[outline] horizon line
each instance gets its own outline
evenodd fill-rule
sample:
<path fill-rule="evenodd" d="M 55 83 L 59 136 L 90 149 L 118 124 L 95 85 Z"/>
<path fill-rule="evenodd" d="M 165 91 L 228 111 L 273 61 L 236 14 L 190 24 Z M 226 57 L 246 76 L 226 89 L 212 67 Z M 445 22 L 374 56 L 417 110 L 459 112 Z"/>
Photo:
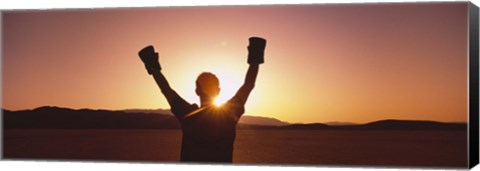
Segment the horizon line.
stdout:
<path fill-rule="evenodd" d="M 249 114 L 244 114 L 244 116 L 248 116 L 259 117 L 275 119 L 279 121 L 288 123 L 289 124 L 317 124 L 336 123 L 334 122 L 341 123 L 349 123 L 353 125 L 367 124 L 379 121 L 393 120 L 402 121 L 429 121 L 443 123 L 462 123 L 467 124 L 470 122 L 468 121 L 442 121 L 434 120 L 412 119 L 403 119 L 387 118 L 375 120 L 363 123 L 354 122 L 348 121 L 335 121 L 315 122 L 311 122 L 307 123 L 305 122 L 295 123 L 278 119 L 274 117 L 270 117 L 260 116 Z M 49 108 L 60 108 L 74 110 L 96 110 L 115 111 L 136 110 L 164 110 L 170 112 L 171 108 L 165 109 L 167 108 L 155 108 L 157 109 L 149 108 L 130 108 L 118 109 L 114 109 L 86 108 L 88 107 L 78 108 L 63 107 L 52 105 L 44 105 L 36 107 L 29 109 L 22 109 L 12 110 L 5 108 L 2 105 L 2 112 L 3 114 L 3 110 L 14 111 L 12 112 L 27 110 L 34 110 L 40 108 L 48 107 Z M 166 114 L 172 114 L 170 113 L 163 113 Z"/>

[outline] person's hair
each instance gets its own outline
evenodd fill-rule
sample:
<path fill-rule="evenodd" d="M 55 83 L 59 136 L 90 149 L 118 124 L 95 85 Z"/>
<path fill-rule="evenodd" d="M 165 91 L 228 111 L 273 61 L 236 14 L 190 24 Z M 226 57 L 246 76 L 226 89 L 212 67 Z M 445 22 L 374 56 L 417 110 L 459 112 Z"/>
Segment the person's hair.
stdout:
<path fill-rule="evenodd" d="M 202 93 L 202 95 L 213 96 L 217 96 L 219 92 L 219 81 L 217 77 L 213 74 L 209 72 L 202 72 L 197 78 L 196 83 L 197 89 L 197 93 Z"/>

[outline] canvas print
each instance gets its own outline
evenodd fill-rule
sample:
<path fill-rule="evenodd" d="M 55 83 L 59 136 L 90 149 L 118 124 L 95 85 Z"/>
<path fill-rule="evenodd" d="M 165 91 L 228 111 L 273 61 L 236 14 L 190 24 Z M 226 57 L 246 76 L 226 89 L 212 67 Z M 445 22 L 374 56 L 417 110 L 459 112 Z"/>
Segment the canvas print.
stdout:
<path fill-rule="evenodd" d="M 428 168 L 468 168 L 468 97 L 469 87 L 468 24 L 469 4 L 465 2 L 446 3 L 338 4 L 182 7 L 2 11 L 2 76 L 3 158 L 18 160 L 45 160 L 186 163 L 276 165 L 331 166 L 415 167 Z"/>

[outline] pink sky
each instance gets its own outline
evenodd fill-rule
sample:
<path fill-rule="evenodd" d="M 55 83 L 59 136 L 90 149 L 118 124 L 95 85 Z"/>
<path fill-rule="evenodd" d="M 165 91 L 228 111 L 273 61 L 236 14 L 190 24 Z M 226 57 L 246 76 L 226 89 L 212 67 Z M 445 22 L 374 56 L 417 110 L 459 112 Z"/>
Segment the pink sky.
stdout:
<path fill-rule="evenodd" d="M 3 13 L 3 107 L 12 110 L 29 109 L 44 105 L 51 105 L 74 108 L 115 109 L 140 108 L 170 108 L 153 80 L 146 72 L 137 55 L 138 50 L 149 44 L 153 44 L 160 55 L 163 71 L 172 86 L 179 94 L 192 103 L 199 103 L 194 91 L 196 76 L 203 71 L 211 71 L 218 75 L 222 86 L 221 99 L 229 99 L 242 83 L 247 67 L 246 60 L 248 37 L 257 36 L 267 38 L 266 63 L 261 66 L 256 86 L 246 105 L 246 114 L 276 118 L 291 122 L 326 122 L 331 121 L 366 122 L 383 119 L 414 119 L 462 122 L 467 121 L 467 2 L 448 3 L 341 5 L 253 6 L 219 7 L 189 7 L 83 10 L 13 11 Z"/>

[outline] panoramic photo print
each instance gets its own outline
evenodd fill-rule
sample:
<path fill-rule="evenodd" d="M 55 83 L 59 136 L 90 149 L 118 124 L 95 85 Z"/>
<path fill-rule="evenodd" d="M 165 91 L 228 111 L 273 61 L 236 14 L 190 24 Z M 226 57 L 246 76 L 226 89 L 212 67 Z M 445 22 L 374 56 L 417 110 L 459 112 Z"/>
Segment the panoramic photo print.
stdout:
<path fill-rule="evenodd" d="M 176 7 L 3 11 L 2 32 L 3 40 L 2 69 L 3 155 L 5 159 L 22 160 L 44 160 L 234 164 L 323 166 L 350 166 L 452 168 L 467 168 L 468 161 L 468 2 L 446 3 L 350 4 Z"/>

